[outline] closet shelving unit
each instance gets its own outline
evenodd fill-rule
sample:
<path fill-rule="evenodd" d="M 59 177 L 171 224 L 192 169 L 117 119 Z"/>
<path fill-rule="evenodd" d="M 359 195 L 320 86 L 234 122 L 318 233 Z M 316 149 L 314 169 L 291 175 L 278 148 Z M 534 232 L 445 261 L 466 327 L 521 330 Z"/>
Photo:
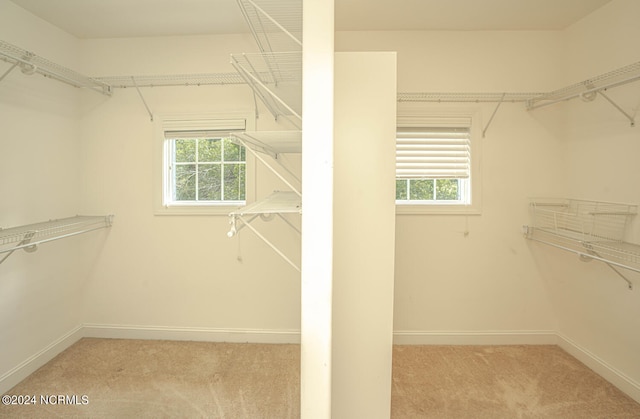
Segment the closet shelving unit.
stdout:
<path fill-rule="evenodd" d="M 576 98 L 580 98 L 585 101 L 589 101 L 594 100 L 597 94 L 601 94 L 608 89 L 620 86 L 640 80 L 640 62 L 634 63 L 594 77 L 562 88 L 554 91 L 530 98 L 527 102 L 527 109 L 534 109 L 559 102 Z"/>
<path fill-rule="evenodd" d="M 109 85 L 113 88 L 158 87 L 220 85 L 228 85 L 245 84 L 244 80 L 236 73 L 231 72 L 229 73 L 210 73 L 188 74 L 160 75 L 126 76 L 98 77 L 94 79 Z"/>
<path fill-rule="evenodd" d="M 301 234 L 300 230 L 285 217 L 285 214 L 301 214 L 301 196 L 295 192 L 287 191 L 275 191 L 270 195 L 264 199 L 251 204 L 230 213 L 230 220 L 231 228 L 227 234 L 230 238 L 238 233 L 242 228 L 247 227 L 285 260 L 289 264 L 299 272 L 301 268 L 294 262 L 289 257 L 267 238 L 255 227 L 251 224 L 255 219 L 260 218 L 265 221 L 270 221 L 274 216 L 278 217 L 298 233 Z"/>
<path fill-rule="evenodd" d="M 582 261 L 598 260 L 605 263 L 627 282 L 629 289 L 633 289 L 633 283 L 617 268 L 621 268 L 640 273 L 640 245 L 623 241 L 632 218 L 637 214 L 637 205 L 570 199 L 560 199 L 543 198 L 531 200 L 530 207 L 533 225 L 523 227 L 525 236 L 529 239 L 580 255 Z"/>
<path fill-rule="evenodd" d="M 0 263 L 7 259 L 11 254 L 17 250 L 23 249 L 27 252 L 34 252 L 38 247 L 41 244 L 105 228 L 111 227 L 113 220 L 113 215 L 99 216 L 91 216 L 77 215 L 79 216 L 70 217 L 3 229 L 0 228 L 0 254 L 4 254 L 0 258 Z"/>
<path fill-rule="evenodd" d="M 492 119 L 499 106 L 504 102 L 519 103 L 525 103 L 527 110 L 532 110 L 564 101 L 579 98 L 586 102 L 595 100 L 598 95 L 602 97 L 627 118 L 631 126 L 635 126 L 634 116 L 627 112 L 605 93 L 609 89 L 635 82 L 640 80 L 640 62 L 637 62 L 591 78 L 553 91 L 536 93 L 528 92 L 483 93 L 465 92 L 456 93 L 446 92 L 404 92 L 398 93 L 397 99 L 399 103 L 406 102 L 429 102 L 433 103 L 464 102 L 486 103 L 493 102 L 498 104 L 490 120 Z"/>
<path fill-rule="evenodd" d="M 301 193 L 298 187 L 291 182 L 281 171 L 283 170 L 299 184 L 300 180 L 282 161 L 282 153 L 301 153 L 301 131 L 256 131 L 254 132 L 244 132 L 232 134 L 232 140 L 243 146 L 288 186 L 292 191 L 275 191 L 267 197 L 230 213 L 230 223 L 231 227 L 227 235 L 233 238 L 242 228 L 247 227 L 295 269 L 300 271 L 300 267 L 294 262 L 289 257 L 267 238 L 251 223 L 255 220 L 270 221 L 276 216 L 288 225 L 300 235 L 300 230 L 286 218 L 287 214 L 301 214 Z M 270 156 L 275 165 L 272 164 L 262 156 Z"/>
<path fill-rule="evenodd" d="M 97 79 L 88 77 L 37 55 L 21 48 L 0 40 L 0 59 L 12 65 L 11 67 L 0 76 L 0 81 L 6 77 L 14 69 L 19 68 L 23 73 L 28 75 L 35 74 L 40 74 L 44 76 L 67 84 L 78 88 L 82 88 L 92 90 L 105 95 L 112 95 L 111 87 L 107 84 Z"/>
<path fill-rule="evenodd" d="M 261 52 L 250 54 L 231 54 L 231 63 L 235 70 L 252 90 L 255 97 L 261 101 L 277 121 L 282 116 L 296 128 L 286 131 L 261 131 L 234 133 L 231 138 L 237 143 L 243 146 L 288 186 L 292 191 L 275 191 L 266 198 L 230 213 L 230 229 L 227 235 L 233 238 L 242 228 L 247 227 L 268 245 L 296 270 L 300 271 L 300 267 L 253 226 L 252 222 L 259 218 L 264 221 L 269 221 L 275 217 L 280 218 L 300 235 L 300 230 L 286 218 L 286 214 L 301 214 L 301 191 L 282 172 L 287 172 L 289 178 L 294 179 L 296 184 L 300 184 L 300 179 L 282 163 L 281 154 L 286 153 L 302 153 L 301 133 L 302 61 L 302 0 L 237 0 L 240 9 Z"/>
<path fill-rule="evenodd" d="M 21 249 L 27 252 L 35 252 L 41 244 L 81 234 L 100 229 L 111 227 L 113 220 L 113 215 L 99 216 L 91 216 L 77 215 L 77 216 L 53 220 L 9 228 L 0 228 L 0 265 L 16 251 Z M 0 40 L 0 60 L 6 62 L 11 65 L 0 77 L 0 82 L 14 70 L 19 68 L 22 73 L 28 75 L 39 74 L 43 76 L 77 88 L 86 89 L 108 96 L 112 96 L 112 89 L 110 85 L 98 79 L 89 77 L 7 42 Z"/>

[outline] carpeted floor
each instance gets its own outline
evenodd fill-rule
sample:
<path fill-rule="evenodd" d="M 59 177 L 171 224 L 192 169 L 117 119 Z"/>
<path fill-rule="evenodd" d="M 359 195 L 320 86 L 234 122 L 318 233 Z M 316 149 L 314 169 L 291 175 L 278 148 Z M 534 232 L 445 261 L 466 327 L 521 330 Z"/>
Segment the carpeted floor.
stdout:
<path fill-rule="evenodd" d="M 299 418 L 299 346 L 166 341 L 82 339 L 8 392 L 17 403 L 36 402 L 30 405 L 0 405 L 0 417 L 16 418 L 84 417 L 94 418 Z M 639 405 L 557 346 L 395 346 L 393 356 L 392 418 L 640 418 Z"/>

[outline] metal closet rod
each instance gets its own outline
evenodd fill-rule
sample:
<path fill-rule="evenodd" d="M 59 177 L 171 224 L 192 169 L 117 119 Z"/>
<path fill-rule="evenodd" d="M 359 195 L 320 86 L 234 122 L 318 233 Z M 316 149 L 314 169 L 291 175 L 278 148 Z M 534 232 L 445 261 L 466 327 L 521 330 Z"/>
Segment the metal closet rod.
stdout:
<path fill-rule="evenodd" d="M 582 261 L 597 260 L 605 264 L 617 274 L 622 279 L 626 282 L 629 290 L 633 290 L 633 283 L 624 275 L 616 268 L 623 268 L 640 274 L 640 269 L 634 267 L 628 264 L 619 263 L 603 257 L 593 250 L 580 251 L 551 241 L 538 238 L 532 235 L 530 232 L 530 227 L 524 226 L 523 228 L 529 232 L 525 233 L 525 237 L 530 240 L 545 244 L 559 249 L 573 253 L 578 255 Z"/>

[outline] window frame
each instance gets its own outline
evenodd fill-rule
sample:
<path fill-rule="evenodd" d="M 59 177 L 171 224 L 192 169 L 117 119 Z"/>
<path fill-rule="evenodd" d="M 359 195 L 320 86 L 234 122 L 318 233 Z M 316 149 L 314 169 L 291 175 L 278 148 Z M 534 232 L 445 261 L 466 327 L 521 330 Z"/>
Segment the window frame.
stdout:
<path fill-rule="evenodd" d="M 480 214 L 482 209 L 481 180 L 482 173 L 481 162 L 482 149 L 481 114 L 479 108 L 468 108 L 456 107 L 445 109 L 436 109 L 424 106 L 418 109 L 402 109 L 399 105 L 397 128 L 416 127 L 434 127 L 459 126 L 465 119 L 469 121 L 470 135 L 471 172 L 469 179 L 462 179 L 464 185 L 468 190 L 470 202 L 458 201 L 436 201 L 424 200 L 420 201 L 402 200 L 396 200 L 396 215 L 418 215 L 423 214 L 446 215 L 450 214 L 473 215 Z"/>
<path fill-rule="evenodd" d="M 251 113 L 239 113 L 207 114 L 171 115 L 154 116 L 154 180 L 156 184 L 154 196 L 154 215 L 227 215 L 232 211 L 255 200 L 255 160 L 250 153 L 245 151 L 245 201 L 174 201 L 170 199 L 173 193 L 170 167 L 172 163 L 171 144 L 171 139 L 167 138 L 165 132 L 169 131 L 184 132 L 215 132 L 217 137 L 226 137 L 226 134 L 235 131 L 253 130 L 255 126 L 255 121 Z M 240 119 L 244 121 L 244 129 L 239 129 L 237 123 Z M 195 134 L 194 138 L 203 138 Z M 227 121 L 231 122 L 225 127 Z"/>

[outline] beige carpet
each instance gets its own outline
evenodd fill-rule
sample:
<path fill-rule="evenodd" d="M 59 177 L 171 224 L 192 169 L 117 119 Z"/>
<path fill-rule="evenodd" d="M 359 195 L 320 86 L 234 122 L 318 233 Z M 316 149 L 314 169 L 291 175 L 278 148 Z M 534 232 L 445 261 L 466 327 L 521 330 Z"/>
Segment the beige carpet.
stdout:
<path fill-rule="evenodd" d="M 0 418 L 53 418 L 57 417 L 120 418 L 293 418 L 299 417 L 299 346 L 162 341 L 82 339 L 8 392 L 9 396 L 35 396 L 37 405 L 0 405 Z M 640 405 L 625 395 L 556 346 L 395 346 L 393 363 L 392 418 L 640 418 Z"/>

